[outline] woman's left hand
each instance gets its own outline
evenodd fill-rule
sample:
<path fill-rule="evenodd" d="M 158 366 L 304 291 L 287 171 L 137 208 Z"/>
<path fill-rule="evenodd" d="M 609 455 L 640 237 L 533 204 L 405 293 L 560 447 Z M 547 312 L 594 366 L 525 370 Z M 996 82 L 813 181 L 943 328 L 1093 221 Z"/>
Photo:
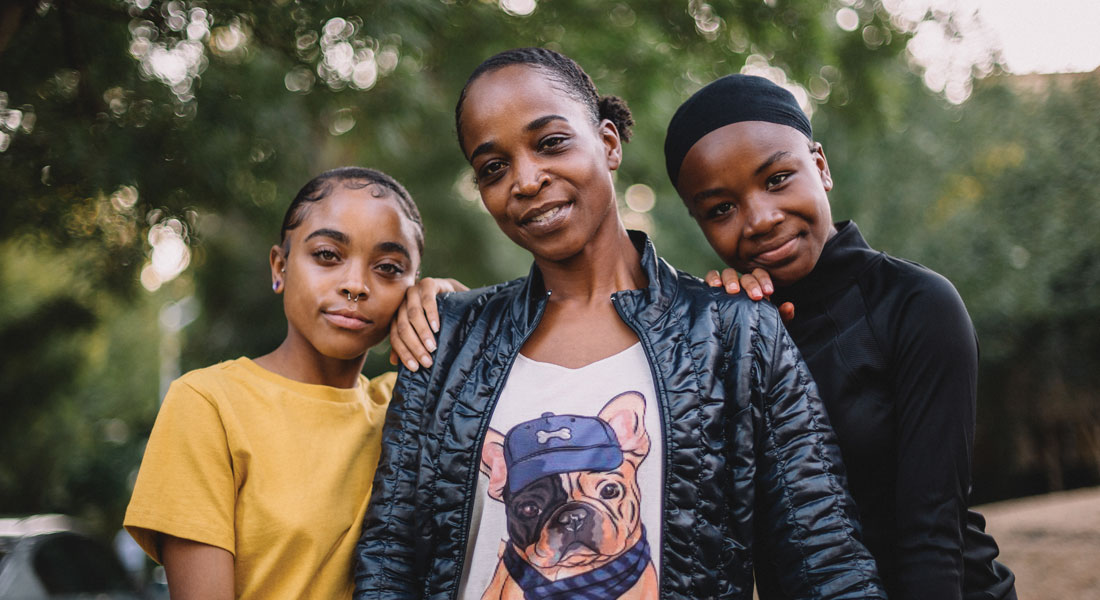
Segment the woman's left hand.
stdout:
<path fill-rule="evenodd" d="M 436 297 L 439 293 L 469 290 L 466 286 L 457 280 L 448 278 L 433 278 L 427 277 L 420 280 L 406 291 L 405 299 L 399 308 L 390 326 L 390 340 L 391 344 L 390 363 L 396 365 L 399 359 L 410 371 L 416 371 L 421 365 L 426 368 L 432 365 L 431 353 L 436 350 L 435 335 L 439 330 L 439 318 Z"/>

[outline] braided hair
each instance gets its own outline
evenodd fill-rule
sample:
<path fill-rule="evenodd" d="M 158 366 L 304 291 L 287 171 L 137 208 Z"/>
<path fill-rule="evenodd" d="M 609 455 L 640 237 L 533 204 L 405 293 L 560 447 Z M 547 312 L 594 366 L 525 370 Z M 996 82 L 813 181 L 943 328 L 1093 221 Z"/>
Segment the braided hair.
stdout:
<path fill-rule="evenodd" d="M 286 239 L 288 231 L 298 227 L 305 218 L 310 204 L 321 201 L 331 194 L 336 185 L 343 185 L 346 189 L 359 190 L 375 184 L 390 191 L 395 198 L 404 216 L 414 223 L 416 232 L 414 237 L 419 251 L 422 255 L 424 241 L 423 224 L 418 208 L 408 192 L 398 181 L 383 172 L 363 167 L 339 167 L 322 173 L 305 184 L 292 201 L 284 217 L 280 233 L 280 242 L 289 253 Z M 374 197 L 383 197 L 384 191 L 373 192 Z"/>
<path fill-rule="evenodd" d="M 587 108 L 595 125 L 606 118 L 614 124 L 623 143 L 629 141 L 634 120 L 625 101 L 617 96 L 600 96 L 590 76 L 571 58 L 550 49 L 535 47 L 507 50 L 488 58 L 475 69 L 466 82 L 455 109 L 455 119 L 459 145 L 463 147 L 461 120 L 463 107 L 469 88 L 482 75 L 510 65 L 529 65 L 544 70 L 549 78 L 562 86 L 562 90 Z"/>

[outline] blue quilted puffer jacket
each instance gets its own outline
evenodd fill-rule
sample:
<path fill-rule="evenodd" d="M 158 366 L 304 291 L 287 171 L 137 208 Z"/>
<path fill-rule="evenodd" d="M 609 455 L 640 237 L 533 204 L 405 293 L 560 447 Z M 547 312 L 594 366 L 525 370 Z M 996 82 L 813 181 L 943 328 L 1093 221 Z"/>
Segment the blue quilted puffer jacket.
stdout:
<path fill-rule="evenodd" d="M 854 507 L 847 493 L 839 451 L 811 376 L 771 304 L 726 294 L 666 264 L 643 234 L 631 232 L 650 282 L 646 288 L 619 292 L 610 297 L 621 317 L 638 335 L 652 368 L 664 433 L 660 598 L 752 598 L 754 545 L 767 545 L 789 598 L 884 598 L 872 558 L 860 541 Z M 536 267 L 529 276 L 489 288 L 440 297 L 441 329 L 433 368 L 399 375 L 385 425 L 381 458 L 355 559 L 356 599 L 457 598 L 470 531 L 470 515 L 479 472 L 480 450 L 494 405 L 520 348 L 536 327 L 548 297 Z"/>

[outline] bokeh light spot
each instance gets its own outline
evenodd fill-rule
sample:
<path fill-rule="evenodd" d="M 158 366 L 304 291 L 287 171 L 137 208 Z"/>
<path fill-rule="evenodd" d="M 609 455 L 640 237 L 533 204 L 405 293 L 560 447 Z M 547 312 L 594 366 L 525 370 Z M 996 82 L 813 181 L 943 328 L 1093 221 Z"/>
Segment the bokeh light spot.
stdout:
<path fill-rule="evenodd" d="M 337 136 L 342 135 L 352 130 L 356 124 L 356 120 L 350 109 L 344 108 L 335 112 L 329 126 L 329 130 L 332 135 Z"/>
<path fill-rule="evenodd" d="M 506 13 L 515 16 L 527 16 L 533 13 L 537 7 L 537 0 L 500 0 L 499 5 L 502 10 Z"/>
<path fill-rule="evenodd" d="M 656 200 L 656 195 L 652 188 L 639 182 L 628 187 L 625 193 L 625 204 L 633 211 L 639 213 L 646 213 L 654 208 Z"/>
<path fill-rule="evenodd" d="M 859 16 L 857 12 L 851 8 L 846 7 L 840 9 L 836 12 L 835 19 L 837 24 L 842 30 L 851 32 L 856 30 L 859 25 Z"/>
<path fill-rule="evenodd" d="M 142 285 L 150 292 L 155 291 L 163 285 L 179 276 L 190 265 L 191 253 L 185 237 L 186 227 L 180 220 L 172 218 L 159 223 L 151 228 L 148 235 L 148 240 L 152 248 L 150 259 L 143 268 L 140 277 Z"/>

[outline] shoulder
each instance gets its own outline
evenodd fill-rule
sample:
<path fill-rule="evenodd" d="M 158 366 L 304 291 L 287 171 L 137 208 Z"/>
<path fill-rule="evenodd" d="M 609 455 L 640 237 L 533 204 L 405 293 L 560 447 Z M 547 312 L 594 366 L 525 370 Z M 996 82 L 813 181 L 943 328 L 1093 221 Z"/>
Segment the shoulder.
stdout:
<path fill-rule="evenodd" d="M 731 294 L 726 293 L 723 288 L 711 286 L 698 277 L 676 269 L 676 284 L 675 299 L 677 304 L 681 306 L 705 306 L 721 312 L 733 312 L 754 311 L 753 306 L 757 302 L 751 301 L 745 293 Z"/>
<path fill-rule="evenodd" d="M 210 366 L 189 371 L 175 380 L 171 385 L 169 395 L 172 391 L 181 392 L 188 392 L 203 395 L 218 395 L 227 388 L 237 386 L 240 382 L 253 379 L 254 375 L 250 373 L 247 363 L 250 359 L 240 358 L 221 362 Z"/>
<path fill-rule="evenodd" d="M 235 409 L 261 395 L 269 395 L 273 386 L 269 379 L 270 375 L 265 377 L 260 367 L 247 358 L 242 357 L 189 371 L 171 383 L 162 405 L 162 412 L 169 407 L 181 408 L 187 410 L 199 403 L 208 405 L 219 413 Z"/>
<path fill-rule="evenodd" d="M 891 256 L 883 253 L 880 260 L 863 274 L 860 279 L 868 304 L 875 313 L 895 321 L 917 321 L 925 326 L 930 319 L 948 323 L 964 320 L 969 327 L 969 317 L 962 298 L 952 283 L 944 276 L 916 262 Z"/>
<path fill-rule="evenodd" d="M 722 288 L 710 286 L 699 278 L 677 270 L 675 305 L 692 318 L 706 318 L 714 321 L 727 344 L 732 344 L 734 335 L 747 335 L 754 338 L 763 337 L 770 340 L 775 337 L 782 324 L 777 308 L 768 301 L 754 301 L 743 292 L 731 295 Z"/>
<path fill-rule="evenodd" d="M 487 306 L 509 302 L 519 294 L 527 278 L 519 278 L 514 280 L 461 292 L 450 292 L 439 295 L 438 303 L 441 319 L 462 319 L 477 315 L 484 311 Z"/>
<path fill-rule="evenodd" d="M 176 381 L 192 385 L 201 386 L 224 381 L 238 379 L 248 379 L 253 377 L 249 364 L 251 360 L 244 357 L 223 361 L 209 366 L 192 370 L 179 377 Z"/>
<path fill-rule="evenodd" d="M 970 364 L 977 360 L 977 335 L 963 300 L 957 290 L 947 278 L 919 263 L 882 254 L 881 259 L 861 276 L 860 282 L 872 333 L 895 363 L 913 366 L 930 362 Z"/>
<path fill-rule="evenodd" d="M 364 376 L 361 383 L 365 384 L 367 396 L 373 403 L 383 405 L 388 404 L 392 396 L 394 387 L 397 379 L 397 371 L 390 371 L 369 379 Z"/>

